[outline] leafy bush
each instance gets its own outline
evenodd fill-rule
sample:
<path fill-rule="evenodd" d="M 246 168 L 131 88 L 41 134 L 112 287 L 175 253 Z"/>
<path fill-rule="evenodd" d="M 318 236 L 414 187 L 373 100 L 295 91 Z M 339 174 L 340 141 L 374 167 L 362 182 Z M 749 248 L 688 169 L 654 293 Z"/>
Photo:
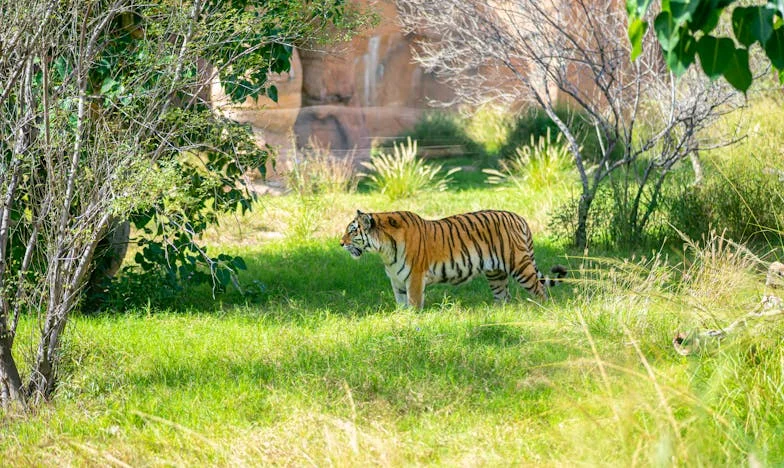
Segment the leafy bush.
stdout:
<path fill-rule="evenodd" d="M 442 166 L 437 164 L 429 164 L 417 157 L 417 142 L 407 138 L 407 144 L 395 144 L 393 154 L 381 152 L 371 156 L 370 162 L 362 162 L 362 165 L 371 171 L 369 174 L 361 174 L 369 180 L 371 187 L 387 195 L 391 201 L 412 196 L 424 190 L 444 191 L 451 180 L 449 176 L 461 169 L 454 168 L 441 175 Z"/>
<path fill-rule="evenodd" d="M 498 151 L 502 157 L 514 154 L 518 148 L 528 143 L 532 137 L 540 137 L 548 135 L 557 135 L 561 133 L 557 126 L 541 108 L 531 108 L 520 113 L 509 122 L 505 141 Z M 574 130 L 579 143 L 583 149 L 583 156 L 589 161 L 598 156 L 601 151 L 600 145 L 594 131 L 588 123 L 590 120 L 576 111 L 565 107 L 556 108 L 556 114 Z"/>
<path fill-rule="evenodd" d="M 784 171 L 768 162 L 750 157 L 705 163 L 705 177 L 701 184 L 694 184 L 691 172 L 684 164 L 662 189 L 656 207 L 646 225 L 641 230 L 630 224 L 629 205 L 626 194 L 636 188 L 633 177 L 616 177 L 597 193 L 589 214 L 591 242 L 609 246 L 630 246 L 641 243 L 659 243 L 680 238 L 681 233 L 692 239 L 700 239 L 714 230 L 720 230 L 726 238 L 739 242 L 750 242 L 770 247 L 781 245 L 784 231 Z M 556 237 L 571 240 L 576 227 L 577 199 L 574 198 L 556 209 L 549 225 Z M 647 190 L 642 197 L 649 197 Z"/>
<path fill-rule="evenodd" d="M 632 194 L 637 192 L 639 184 L 630 174 L 623 171 L 610 178 L 609 182 L 597 190 L 588 215 L 587 231 L 589 244 L 607 247 L 619 247 L 626 248 L 658 244 L 667 238 L 678 238 L 677 234 L 670 227 L 670 222 L 664 202 L 657 202 L 647 222 L 642 226 L 636 225 L 634 220 L 639 220 L 640 216 L 635 217 L 632 211 Z M 566 202 L 555 208 L 550 220 L 549 228 L 555 237 L 566 242 L 573 242 L 578 225 L 578 214 L 579 196 L 575 195 Z M 652 188 L 648 186 L 643 191 L 642 200 L 650 202 Z"/>
<path fill-rule="evenodd" d="M 574 179 L 574 170 L 573 157 L 562 140 L 562 134 L 558 133 L 553 139 L 551 129 L 547 128 L 546 135 L 537 137 L 531 135 L 529 144 L 515 149 L 515 155 L 508 159 L 500 161 L 500 170 L 488 169 L 483 170 L 488 176 L 487 182 L 496 184 L 498 183 L 513 182 L 519 189 L 532 190 L 539 192 L 563 187 Z"/>
<path fill-rule="evenodd" d="M 740 242 L 754 241 L 768 243 L 781 236 L 784 225 L 784 174 L 781 168 L 773 167 L 752 158 L 748 158 L 742 161 L 734 161 L 727 164 L 713 164 L 710 176 L 700 185 L 684 188 L 669 198 L 667 209 L 672 225 L 692 238 L 698 238 L 713 228 L 725 230 L 727 237 Z"/>
<path fill-rule="evenodd" d="M 413 129 L 400 135 L 418 142 L 420 146 L 424 148 L 444 146 L 462 146 L 465 155 L 481 157 L 485 155 L 484 147 L 468 134 L 469 119 L 464 118 L 455 112 L 428 112 L 419 120 L 415 124 Z"/>
<path fill-rule="evenodd" d="M 472 113 L 465 123 L 465 133 L 474 142 L 480 145 L 486 154 L 491 155 L 498 155 L 502 147 L 504 147 L 508 139 L 513 119 L 511 114 L 504 109 L 491 106 L 484 106 Z"/>

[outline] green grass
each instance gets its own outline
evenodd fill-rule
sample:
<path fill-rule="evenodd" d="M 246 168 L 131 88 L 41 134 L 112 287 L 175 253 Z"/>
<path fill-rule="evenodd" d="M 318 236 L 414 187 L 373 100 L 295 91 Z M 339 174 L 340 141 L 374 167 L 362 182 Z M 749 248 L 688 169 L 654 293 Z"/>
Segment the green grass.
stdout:
<path fill-rule="evenodd" d="M 494 305 L 485 281 L 479 278 L 465 287 L 428 287 L 424 312 L 396 308 L 378 258 L 350 259 L 331 237 L 302 244 L 284 240 L 241 250 L 250 265 L 244 281 L 254 278 L 266 286 L 256 303 L 243 304 L 229 294 L 219 303 L 182 313 L 143 309 L 126 315 L 74 318 L 69 327 L 56 403 L 29 415 L 7 416 L 0 427 L 0 454 L 13 464 L 111 464 L 115 459 L 131 464 L 367 464 L 494 464 L 519 463 L 627 465 L 657 463 L 745 463 L 749 453 L 770 464 L 784 461 L 784 405 L 780 364 L 784 351 L 775 338 L 782 328 L 770 328 L 771 337 L 755 340 L 752 352 L 748 340 L 731 340 L 720 349 L 684 359 L 673 352 L 670 342 L 672 330 L 699 322 L 688 311 L 685 293 L 670 291 L 669 268 L 651 262 L 611 265 L 583 265 L 540 240 L 537 253 L 542 266 L 566 260 L 584 281 L 556 289 L 552 301 L 536 305 L 519 286 L 510 305 Z M 724 301 L 728 317 L 737 314 L 754 301 L 756 277 L 741 270 L 737 283 L 741 295 L 713 298 L 712 278 L 696 279 L 690 290 L 699 298 Z M 648 375 L 635 343 L 653 372 Z M 30 319 L 21 335 L 29 337 Z"/>
<path fill-rule="evenodd" d="M 72 465 L 266 466 L 271 465 L 586 465 L 591 466 L 784 464 L 784 323 L 766 320 L 688 357 L 678 355 L 670 342 L 676 332 L 720 327 L 753 309 L 764 291 L 762 265 L 733 245 L 713 238 L 684 252 L 680 246 L 630 250 L 574 251 L 551 239 L 547 226 L 551 210 L 575 194 L 573 188 L 557 191 L 486 185 L 470 171 L 444 192 L 426 192 L 391 203 L 381 194 L 369 192 L 263 198 L 249 216 L 225 218 L 204 237 L 211 251 L 243 255 L 249 268 L 239 277 L 250 296 L 230 291 L 213 299 L 208 288 L 191 289 L 175 304 L 135 309 L 129 313 L 73 317 L 65 333 L 59 385 L 54 403 L 24 414 L 13 412 L 0 416 L 0 466 Z M 356 261 L 338 246 L 339 236 L 358 208 L 367 211 L 409 209 L 431 218 L 486 208 L 513 210 L 527 217 L 534 233 L 537 263 L 544 270 L 556 263 L 568 264 L 571 274 L 548 302 L 538 303 L 515 285 L 510 304 L 497 305 L 483 277 L 461 287 L 428 286 L 423 311 L 398 308 L 378 256 L 367 255 Z M 24 317 L 21 323 L 15 357 L 23 362 L 33 355 L 34 317 Z M 477 163 L 460 159 L 446 162 L 448 167 Z"/>

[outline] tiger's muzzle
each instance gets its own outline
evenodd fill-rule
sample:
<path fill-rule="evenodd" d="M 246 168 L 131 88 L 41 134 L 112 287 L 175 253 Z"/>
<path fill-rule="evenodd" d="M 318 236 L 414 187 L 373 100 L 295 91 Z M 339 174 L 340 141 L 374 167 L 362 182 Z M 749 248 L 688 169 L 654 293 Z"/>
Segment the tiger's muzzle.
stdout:
<path fill-rule="evenodd" d="M 357 247 L 349 243 L 343 243 L 343 241 L 341 241 L 341 245 L 344 249 L 348 251 L 353 258 L 357 259 L 362 255 L 363 251 Z"/>

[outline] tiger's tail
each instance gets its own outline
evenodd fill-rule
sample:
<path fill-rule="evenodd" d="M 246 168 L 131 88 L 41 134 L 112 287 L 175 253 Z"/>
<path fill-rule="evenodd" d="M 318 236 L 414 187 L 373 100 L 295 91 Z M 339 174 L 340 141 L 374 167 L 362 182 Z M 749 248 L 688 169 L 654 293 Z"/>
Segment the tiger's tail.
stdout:
<path fill-rule="evenodd" d="M 562 278 L 566 276 L 567 272 L 567 268 L 562 265 L 554 265 L 550 271 L 555 275 L 554 279 L 549 276 L 544 276 L 541 272 L 537 271 L 537 275 L 541 284 L 546 287 L 553 287 L 557 285 L 562 282 Z"/>

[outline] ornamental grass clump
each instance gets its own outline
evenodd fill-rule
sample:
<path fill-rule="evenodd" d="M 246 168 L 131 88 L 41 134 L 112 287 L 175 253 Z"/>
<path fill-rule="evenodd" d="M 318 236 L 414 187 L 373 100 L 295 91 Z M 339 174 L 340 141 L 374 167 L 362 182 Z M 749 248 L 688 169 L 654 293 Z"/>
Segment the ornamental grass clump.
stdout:
<path fill-rule="evenodd" d="M 422 191 L 444 191 L 451 180 L 450 176 L 460 168 L 449 169 L 444 175 L 442 171 L 443 167 L 438 164 L 429 164 L 417 156 L 417 143 L 408 137 L 406 143 L 394 144 L 392 153 L 380 152 L 371 156 L 371 160 L 361 164 L 371 172 L 362 175 L 367 178 L 371 187 L 386 195 L 392 201 L 412 196 Z"/>

